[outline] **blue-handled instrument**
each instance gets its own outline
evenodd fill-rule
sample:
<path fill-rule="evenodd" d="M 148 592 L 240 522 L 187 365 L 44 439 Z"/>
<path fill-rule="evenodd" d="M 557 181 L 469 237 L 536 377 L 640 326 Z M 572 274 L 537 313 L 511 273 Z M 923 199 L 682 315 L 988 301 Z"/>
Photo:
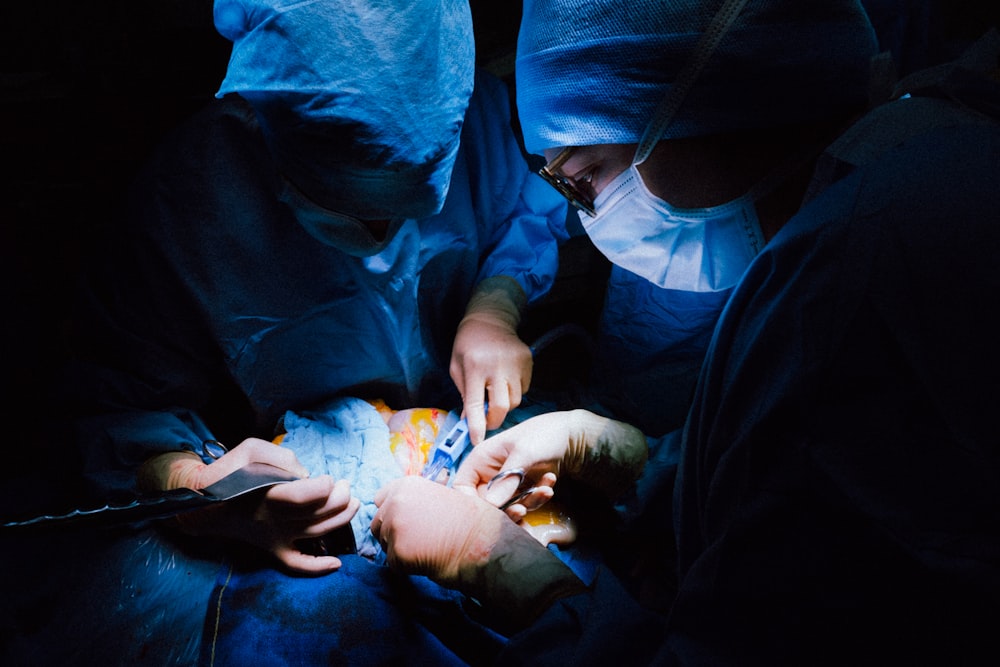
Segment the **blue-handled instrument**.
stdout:
<path fill-rule="evenodd" d="M 439 437 L 436 441 L 434 447 L 429 454 L 427 463 L 420 476 L 432 480 L 436 480 L 443 470 L 447 469 L 453 473 L 466 451 L 471 445 L 468 423 L 466 418 L 462 416 L 443 437 Z M 484 406 L 484 412 L 488 410 L 488 406 Z M 450 485 L 450 475 L 447 483 Z"/>

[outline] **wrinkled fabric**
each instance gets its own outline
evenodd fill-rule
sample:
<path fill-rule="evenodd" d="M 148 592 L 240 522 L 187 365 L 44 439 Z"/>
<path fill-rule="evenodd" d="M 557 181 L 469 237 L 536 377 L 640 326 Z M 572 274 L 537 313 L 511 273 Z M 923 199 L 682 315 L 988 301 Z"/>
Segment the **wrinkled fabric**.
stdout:
<path fill-rule="evenodd" d="M 314 476 L 327 474 L 338 480 L 346 480 L 351 484 L 351 496 L 360 500 L 361 506 L 350 522 L 357 554 L 381 564 L 385 563 L 385 556 L 378 542 L 371 533 L 370 526 L 377 508 L 374 503 L 374 497 L 379 488 L 404 474 L 390 449 L 390 431 L 383 417 L 369 402 L 360 399 L 342 398 L 310 410 L 286 412 L 282 420 L 284 435 L 280 445 L 294 451 L 297 459 Z"/>
<path fill-rule="evenodd" d="M 550 147 L 638 142 L 655 109 L 670 89 L 721 2 L 690 0 L 631 4 L 602 0 L 581 11 L 575 2 L 526 0 L 518 39 L 516 70 L 519 112 L 528 151 L 537 154 Z M 763 0 L 750 0 L 705 66 L 663 138 L 686 137 L 830 118 L 864 105 L 868 96 L 866 72 L 877 47 L 874 33 L 860 4 L 855 0 L 816 0 L 777 4 Z"/>
<path fill-rule="evenodd" d="M 653 665 L 656 647 L 662 639 L 665 624 L 662 616 L 639 607 L 633 598 L 607 570 L 601 570 L 586 593 L 557 600 L 530 628 L 511 637 L 509 643 L 494 664 L 501 665 L 520 665 L 539 664 L 595 666 L 614 664 L 629 665 Z"/>
<path fill-rule="evenodd" d="M 658 436 L 683 426 L 700 369 L 714 326 L 732 289 L 703 293 L 661 289 L 642 277 L 616 266 L 611 269 L 600 319 L 597 344 L 600 351 L 596 364 L 595 381 L 601 402 L 617 417 L 640 428 L 647 435 Z"/>
<path fill-rule="evenodd" d="M 447 203 L 439 216 L 406 222 L 384 252 L 358 259 L 319 243 L 302 229 L 275 196 L 276 178 L 251 107 L 231 95 L 207 109 L 166 144 L 186 148 L 162 151 L 141 178 L 124 225 L 95 262 L 75 338 L 81 350 L 62 387 L 73 414 L 79 414 L 73 439 L 81 448 L 89 477 L 101 488 L 134 488 L 134 469 L 154 453 L 198 446 L 208 437 L 232 446 L 251 435 L 272 439 L 276 423 L 287 410 L 309 408 L 339 395 L 383 399 L 395 408 L 460 404 L 448 371 L 452 338 L 474 284 L 500 274 L 515 279 L 532 301 L 551 286 L 557 263 L 557 237 L 565 219 L 565 202 L 529 173 L 509 128 L 508 102 L 501 82 L 484 76 L 469 109 Z"/>
<path fill-rule="evenodd" d="M 698 660 L 798 664 L 865 664 L 966 662 L 991 651 L 1000 607 L 1000 459 L 991 404 L 1000 389 L 1000 354 L 989 330 L 990 304 L 1000 284 L 992 268 L 1000 248 L 1000 124 L 982 125 L 976 117 L 968 124 L 935 128 L 898 142 L 820 195 L 782 230 L 733 296 L 710 351 L 691 415 L 677 491 L 681 586 L 671 621 L 676 651 Z M 769 609 L 761 623 L 747 623 L 748 613 Z"/>
<path fill-rule="evenodd" d="M 220 571 L 221 551 L 213 544 L 178 536 L 166 537 L 157 529 L 148 527 L 101 529 L 79 523 L 54 530 L 1 533 L 0 538 L 4 566 L 0 570 L 0 588 L 4 601 L 0 615 L 0 665 L 61 665 L 80 664 L 131 665 L 146 667 L 185 667 L 197 664 L 208 596 Z"/>
<path fill-rule="evenodd" d="M 200 448 L 203 439 L 216 439 L 231 447 L 252 435 L 271 440 L 284 413 L 317 406 L 338 396 L 380 397 L 395 407 L 461 404 L 447 372 L 452 338 L 474 284 L 498 274 L 514 278 L 532 301 L 546 292 L 556 272 L 558 233 L 565 221 L 565 201 L 530 176 L 509 125 L 509 103 L 502 83 L 485 75 L 478 83 L 463 125 L 463 140 L 443 210 L 436 216 L 408 221 L 385 250 L 369 257 L 351 257 L 310 237 L 278 198 L 280 181 L 251 105 L 234 94 L 217 100 L 168 137 L 137 180 L 119 225 L 97 244 L 72 320 L 73 357 L 52 407 L 61 418 L 53 446 L 66 446 L 66 462 L 78 461 L 99 502 L 135 489 L 135 471 L 142 462 L 161 452 Z M 197 647 L 221 554 L 207 561 L 208 576 L 155 579 L 167 594 L 182 596 L 195 609 L 181 624 L 174 614 L 152 615 L 139 597 L 122 596 L 112 616 L 97 614 L 84 602 L 88 589 L 65 604 L 67 619 L 90 616 L 110 625 L 125 617 L 122 643 L 139 614 L 149 638 L 142 646 Z M 147 565 L 112 555 L 99 565 L 127 585 L 143 584 Z M 196 565 L 174 540 L 162 540 L 169 547 L 162 553 L 183 575 Z M 73 656 L 87 643 L 86 633 L 66 634 L 59 654 Z M 108 641 L 108 655 L 132 656 L 120 643 Z M 189 650 L 177 664 L 192 664 Z"/>
<path fill-rule="evenodd" d="M 475 54 L 470 7 L 461 0 L 372 0 L 365 3 L 322 0 L 215 0 L 214 19 L 218 32 L 234 43 L 226 74 L 216 96 L 235 92 L 251 102 L 261 122 L 266 140 L 281 170 L 300 189 L 325 208 L 362 219 L 419 218 L 438 213 L 444 203 L 457 154 L 463 119 L 473 88 Z"/>
<path fill-rule="evenodd" d="M 504 644 L 504 638 L 472 619 L 463 608 L 463 597 L 422 577 L 408 577 L 356 555 L 341 556 L 342 566 L 338 571 L 319 578 L 292 577 L 271 569 L 235 567 L 220 574 L 206 622 L 200 665 L 267 665 L 271 666 L 328 665 L 374 666 L 389 665 L 447 665 L 492 664 L 497 650 Z"/>
<path fill-rule="evenodd" d="M 877 133 L 864 147 L 881 146 L 866 162 L 816 172 L 823 184 L 753 263 L 724 310 L 711 343 L 684 434 L 674 500 L 680 584 L 664 631 L 636 635 L 626 646 L 645 664 L 712 665 L 977 664 L 995 653 L 995 629 L 1000 621 L 1000 456 L 992 405 L 1000 390 L 1000 355 L 990 323 L 1000 281 L 993 267 L 1000 252 L 1000 125 L 970 109 L 996 108 L 1000 88 L 980 79 L 978 85 L 940 99 L 960 98 L 966 122 L 954 122 L 951 113 L 907 136 Z M 544 639 L 563 633 L 565 650 L 592 640 L 623 616 L 642 618 L 618 590 L 597 589 L 552 606 L 540 627 L 512 638 L 508 651 L 525 659 L 558 654 L 559 644 Z M 879 115 L 910 108 L 912 98 L 890 104 Z M 610 639 L 587 650 L 586 656 L 621 645 Z M 903 117 L 886 127 L 921 127 Z M 600 617 L 605 604 L 616 610 L 610 619 Z"/>

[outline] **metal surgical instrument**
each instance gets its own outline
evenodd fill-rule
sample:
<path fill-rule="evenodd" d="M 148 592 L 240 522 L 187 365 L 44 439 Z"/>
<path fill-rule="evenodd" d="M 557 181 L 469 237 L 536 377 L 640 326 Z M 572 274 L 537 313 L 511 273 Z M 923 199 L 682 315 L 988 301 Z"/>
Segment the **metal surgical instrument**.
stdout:
<path fill-rule="evenodd" d="M 520 479 L 519 484 L 509 499 L 499 506 L 499 509 L 505 511 L 510 507 L 524 500 L 542 487 L 531 485 L 526 478 L 526 472 L 522 469 L 518 468 L 501 471 L 490 480 L 487 485 L 487 491 L 491 488 L 494 483 L 511 476 L 516 476 Z"/>

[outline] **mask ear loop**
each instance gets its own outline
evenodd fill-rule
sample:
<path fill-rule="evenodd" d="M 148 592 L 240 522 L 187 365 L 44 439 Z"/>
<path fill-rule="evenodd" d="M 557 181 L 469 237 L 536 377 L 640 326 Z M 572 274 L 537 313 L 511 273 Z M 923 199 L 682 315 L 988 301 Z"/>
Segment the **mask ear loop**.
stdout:
<path fill-rule="evenodd" d="M 656 109 L 638 144 L 632 165 L 636 166 L 644 162 L 648 157 L 680 107 L 693 84 L 745 5 L 748 0 L 727 0 L 713 17 L 699 41 L 691 58 L 682 69 L 674 83 Z"/>

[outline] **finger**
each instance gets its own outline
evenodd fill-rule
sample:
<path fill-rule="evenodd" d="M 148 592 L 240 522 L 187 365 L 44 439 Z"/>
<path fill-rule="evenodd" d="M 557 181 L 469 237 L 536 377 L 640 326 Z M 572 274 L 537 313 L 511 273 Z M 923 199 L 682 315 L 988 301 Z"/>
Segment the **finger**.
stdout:
<path fill-rule="evenodd" d="M 298 459 L 294 452 L 290 449 L 265 441 L 261 441 L 261 445 L 258 450 L 261 458 L 255 460 L 281 468 L 303 479 L 310 477 L 309 471 Z"/>
<path fill-rule="evenodd" d="M 357 512 L 360 507 L 360 500 L 356 499 L 352 499 L 344 510 L 331 516 L 327 516 L 320 520 L 305 526 L 299 537 L 305 537 L 310 538 L 323 536 L 348 524 Z"/>
<path fill-rule="evenodd" d="M 328 516 L 340 515 L 349 512 L 352 517 L 358 506 L 361 501 L 352 496 L 350 483 L 346 480 L 338 480 L 334 486 L 333 490 L 329 495 L 325 504 L 316 511 L 316 515 Z"/>
<path fill-rule="evenodd" d="M 295 547 L 280 546 L 273 551 L 274 555 L 289 572 L 297 574 L 317 576 L 327 574 L 340 568 L 342 564 L 339 558 L 332 556 L 316 556 L 304 553 Z"/>
<path fill-rule="evenodd" d="M 453 353 L 449 366 L 449 374 L 453 381 L 458 391 L 460 396 L 465 396 L 465 385 L 464 368 L 462 363 L 459 358 Z"/>
<path fill-rule="evenodd" d="M 520 474 L 511 474 L 501 477 L 504 473 L 513 472 L 513 468 L 507 470 L 503 470 L 487 485 L 483 498 L 488 502 L 498 507 L 508 501 L 517 491 L 524 478 L 523 472 Z"/>
<path fill-rule="evenodd" d="M 486 408 L 485 404 L 487 387 L 484 380 L 480 380 L 474 383 L 467 383 L 467 387 L 471 387 L 471 391 L 464 393 L 463 413 L 468 423 L 470 441 L 474 445 L 478 445 L 484 440 L 487 427 Z"/>
<path fill-rule="evenodd" d="M 303 479 L 271 487 L 267 493 L 267 500 L 277 505 L 284 505 L 291 509 L 298 507 L 304 507 L 311 511 L 315 511 L 324 506 L 338 488 L 337 483 L 328 475 L 323 475 L 313 478 Z M 339 490 L 342 495 L 345 491 L 342 484 Z M 349 486 L 346 493 L 349 497 Z M 345 498 L 342 503 L 347 503 Z"/>
<path fill-rule="evenodd" d="M 309 477 L 309 471 L 300 463 L 292 450 L 258 438 L 248 438 L 217 461 L 220 462 L 225 461 L 229 456 L 234 464 L 232 470 L 242 467 L 251 462 L 261 462 L 276 466 L 301 478 Z"/>
<path fill-rule="evenodd" d="M 507 382 L 505 381 L 492 381 L 487 384 L 486 388 L 489 398 L 489 412 L 485 424 L 485 428 L 492 430 L 498 428 L 502 423 L 510 409 L 511 405 L 510 389 Z"/>
<path fill-rule="evenodd" d="M 374 515 L 369 527 L 372 534 L 376 540 L 379 540 L 383 522 L 384 522 L 384 516 L 380 508 Z"/>
<path fill-rule="evenodd" d="M 527 390 L 527 385 L 522 379 L 522 382 L 515 382 L 509 383 L 509 408 L 508 412 L 518 407 L 521 403 L 523 399 L 523 395 Z"/>
<path fill-rule="evenodd" d="M 502 441 L 490 439 L 473 448 L 461 464 L 454 477 L 453 486 L 467 491 L 471 489 L 475 495 L 479 495 L 479 488 L 486 485 L 502 468 L 508 456 L 508 452 Z"/>
<path fill-rule="evenodd" d="M 533 375 L 533 357 L 529 356 L 528 360 L 522 367 L 522 374 L 520 386 L 518 388 L 517 402 L 512 406 L 515 407 L 519 405 L 523 395 L 529 391 Z"/>
<path fill-rule="evenodd" d="M 547 472 L 543 474 L 541 479 L 537 482 L 536 487 L 544 487 L 542 486 L 554 487 L 557 480 L 557 475 L 552 472 Z"/>
<path fill-rule="evenodd" d="M 525 506 L 520 503 L 516 503 L 506 508 L 505 513 L 510 519 L 516 523 L 518 523 L 523 520 L 527 513 Z"/>
<path fill-rule="evenodd" d="M 554 489 L 549 486 L 537 486 L 532 489 L 530 494 L 523 498 L 518 504 L 522 506 L 526 512 L 535 510 L 541 507 L 554 497 Z"/>

